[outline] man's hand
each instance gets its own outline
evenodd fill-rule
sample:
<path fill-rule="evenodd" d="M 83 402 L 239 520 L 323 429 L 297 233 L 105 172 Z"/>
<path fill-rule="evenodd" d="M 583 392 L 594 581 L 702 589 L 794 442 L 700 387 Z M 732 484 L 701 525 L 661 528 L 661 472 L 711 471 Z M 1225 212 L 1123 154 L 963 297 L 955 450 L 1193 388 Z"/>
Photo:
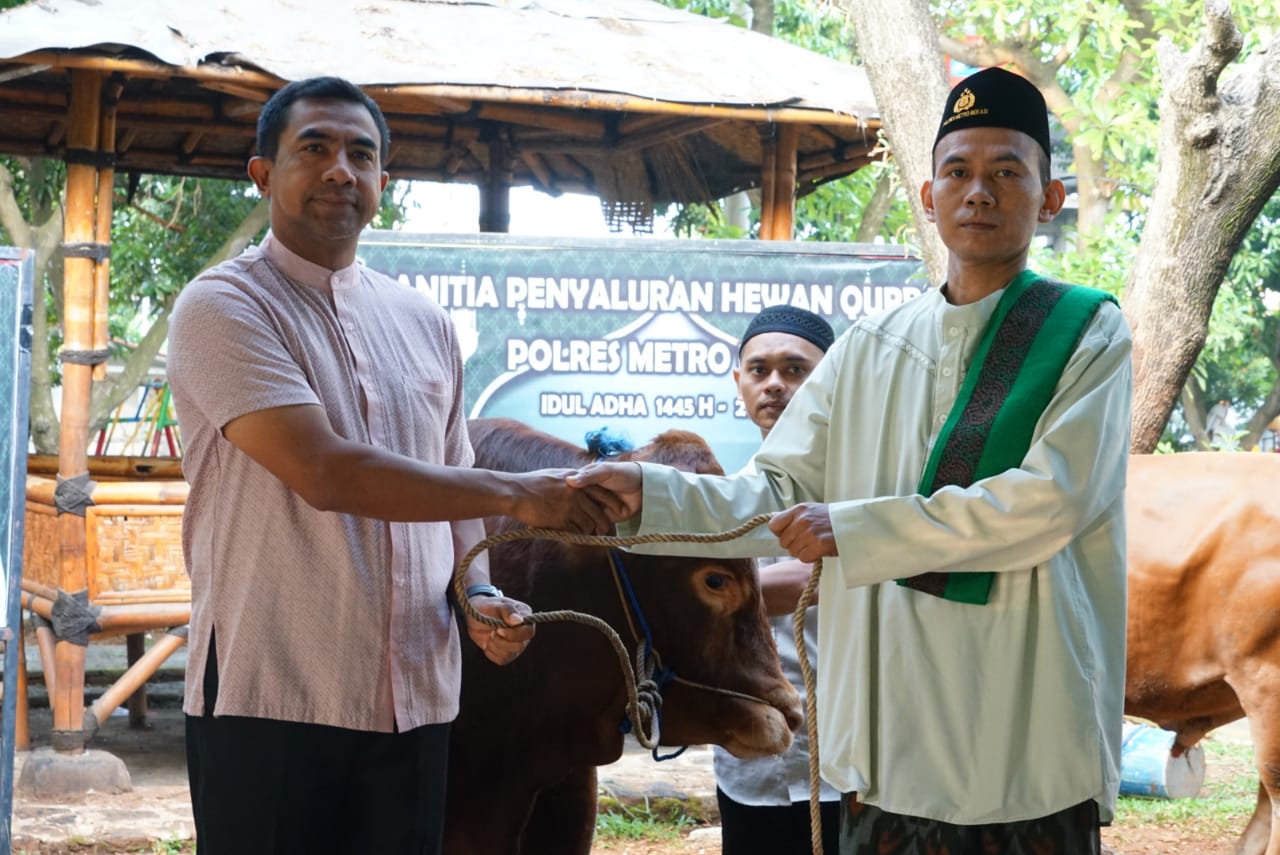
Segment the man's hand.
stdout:
<path fill-rule="evenodd" d="M 833 536 L 828 506 L 824 503 L 802 503 L 774 515 L 769 523 L 769 528 L 778 538 L 780 545 L 795 558 L 807 563 L 813 563 L 823 557 L 838 556 L 837 545 Z"/>
<path fill-rule="evenodd" d="M 576 472 L 571 469 L 548 469 L 516 475 L 519 491 L 509 515 L 534 528 L 550 528 L 586 534 L 606 535 L 612 531 L 614 511 L 622 506 L 607 491 L 579 489 L 566 480 Z"/>
<path fill-rule="evenodd" d="M 484 653 L 489 660 L 499 665 L 505 665 L 513 661 L 522 654 L 535 634 L 536 626 L 532 624 L 524 624 L 522 616 L 531 614 L 531 608 L 523 602 L 504 597 L 475 596 L 469 600 L 476 611 L 489 616 L 502 618 L 507 625 L 503 627 L 493 627 L 474 620 L 470 615 L 466 616 L 467 630 L 470 638 Z"/>
<path fill-rule="evenodd" d="M 760 586 L 767 614 L 771 617 L 793 614 L 812 574 L 812 564 L 792 559 L 779 561 L 759 567 L 758 574 Z M 817 605 L 817 599 L 815 595 L 812 605 Z"/>
<path fill-rule="evenodd" d="M 599 503 L 614 522 L 627 520 L 639 513 L 642 507 L 642 487 L 643 477 L 641 467 L 636 463 L 603 463 L 590 464 L 569 477 L 568 482 L 571 486 L 581 489 Z"/>

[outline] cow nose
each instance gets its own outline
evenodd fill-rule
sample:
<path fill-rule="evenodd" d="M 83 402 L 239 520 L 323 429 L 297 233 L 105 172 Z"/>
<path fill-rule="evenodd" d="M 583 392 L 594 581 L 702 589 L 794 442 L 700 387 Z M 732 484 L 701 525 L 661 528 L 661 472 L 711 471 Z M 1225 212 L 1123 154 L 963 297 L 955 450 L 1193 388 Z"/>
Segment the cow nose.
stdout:
<path fill-rule="evenodd" d="M 798 732 L 804 723 L 804 709 L 797 692 L 790 684 L 786 684 L 785 690 L 777 693 L 771 700 L 772 704 L 782 713 L 791 732 Z"/>

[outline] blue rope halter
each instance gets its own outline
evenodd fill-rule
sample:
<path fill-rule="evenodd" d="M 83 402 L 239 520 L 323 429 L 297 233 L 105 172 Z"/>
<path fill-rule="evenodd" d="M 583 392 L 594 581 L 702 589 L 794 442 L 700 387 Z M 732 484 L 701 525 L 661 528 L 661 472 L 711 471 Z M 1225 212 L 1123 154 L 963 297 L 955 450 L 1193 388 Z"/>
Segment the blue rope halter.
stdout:
<path fill-rule="evenodd" d="M 626 602 L 635 618 L 642 637 L 645 663 L 653 655 L 653 636 L 621 558 L 620 549 L 609 549 L 610 561 L 626 595 Z M 662 691 L 676 676 L 675 672 L 661 663 L 660 658 L 654 669 L 652 678 L 657 685 L 660 697 Z M 659 762 L 676 758 L 686 751 L 689 746 L 683 746 L 671 754 L 659 755 L 659 749 L 657 745 L 650 751 L 653 759 Z M 632 730 L 633 724 L 625 715 L 620 727 L 621 732 L 628 733 Z M 661 733 L 661 703 L 655 709 L 659 733 Z"/>
<path fill-rule="evenodd" d="M 612 567 L 626 595 L 625 604 L 638 623 L 643 642 L 643 660 L 647 665 L 655 655 L 652 634 L 622 560 L 620 550 L 610 549 L 609 554 Z M 588 433 L 584 437 L 588 450 L 595 455 L 598 463 L 633 449 L 633 444 L 625 435 L 611 432 L 607 426 Z M 651 678 L 658 688 L 658 700 L 654 713 L 658 730 L 661 734 L 661 692 L 677 675 L 658 659 Z M 670 755 L 660 755 L 656 744 L 651 753 L 654 760 L 659 762 L 676 758 L 687 749 L 686 745 Z M 625 714 L 619 728 L 622 733 L 630 733 L 634 725 Z"/>

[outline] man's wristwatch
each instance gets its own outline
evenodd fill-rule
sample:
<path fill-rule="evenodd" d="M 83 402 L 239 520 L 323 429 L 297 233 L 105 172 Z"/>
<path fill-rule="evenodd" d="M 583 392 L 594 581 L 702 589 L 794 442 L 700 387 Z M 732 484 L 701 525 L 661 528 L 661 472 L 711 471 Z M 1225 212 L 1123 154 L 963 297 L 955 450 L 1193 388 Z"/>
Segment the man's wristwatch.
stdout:
<path fill-rule="evenodd" d="M 468 599 L 478 596 L 487 597 L 503 597 L 504 595 L 500 589 L 491 584 L 476 584 L 468 587 L 465 592 Z"/>

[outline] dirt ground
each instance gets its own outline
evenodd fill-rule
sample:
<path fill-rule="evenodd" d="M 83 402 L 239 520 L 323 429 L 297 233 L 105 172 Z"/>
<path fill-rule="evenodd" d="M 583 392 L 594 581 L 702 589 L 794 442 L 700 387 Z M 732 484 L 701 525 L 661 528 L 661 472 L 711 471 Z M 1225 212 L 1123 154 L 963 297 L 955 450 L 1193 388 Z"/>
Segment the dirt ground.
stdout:
<path fill-rule="evenodd" d="M 1103 842 L 1114 855 L 1233 855 L 1234 839 L 1225 840 L 1190 829 L 1152 826 L 1129 826 L 1131 827 L 1103 829 Z M 623 841 L 598 842 L 592 849 L 592 855 L 720 855 L 718 830 L 707 829 L 674 843 L 658 843 Z"/>
<path fill-rule="evenodd" d="M 1213 734 L 1205 744 L 1207 761 L 1204 785 L 1201 790 L 1201 798 L 1168 804 L 1186 804 L 1187 819 L 1156 824 L 1134 819 L 1134 810 L 1125 810 L 1124 803 L 1138 800 L 1122 800 L 1118 822 L 1102 831 L 1103 855 L 1234 855 L 1235 840 L 1246 824 L 1247 814 L 1229 823 L 1230 829 L 1226 834 L 1216 828 L 1209 830 L 1200 816 L 1220 811 L 1214 805 L 1214 796 L 1226 789 L 1239 790 L 1242 779 L 1250 782 L 1246 792 L 1253 793 L 1255 771 L 1247 754 L 1218 750 L 1217 746 L 1239 746 L 1248 744 L 1248 732 L 1244 727 L 1230 726 Z M 676 842 L 597 841 L 591 855 L 720 855 L 719 828 L 695 829 Z"/>

